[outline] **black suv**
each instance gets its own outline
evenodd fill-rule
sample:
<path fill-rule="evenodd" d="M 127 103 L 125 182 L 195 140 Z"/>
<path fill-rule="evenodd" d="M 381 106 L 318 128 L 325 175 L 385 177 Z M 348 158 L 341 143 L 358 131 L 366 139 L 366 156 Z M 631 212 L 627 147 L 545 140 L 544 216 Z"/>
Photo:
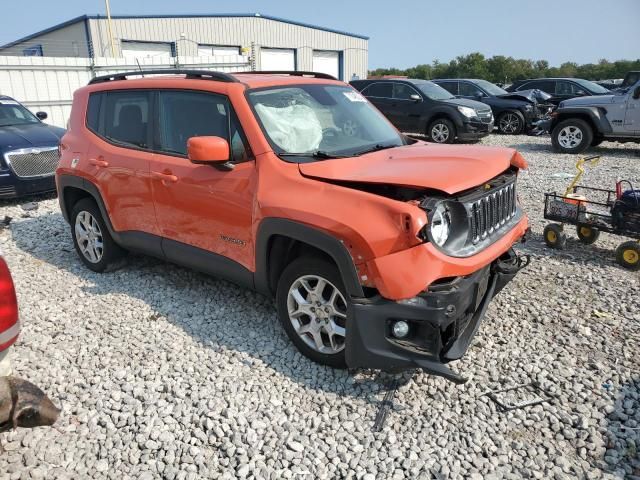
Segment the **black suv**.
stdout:
<path fill-rule="evenodd" d="M 541 90 L 551 95 L 549 102 L 558 105 L 561 101 L 583 96 L 600 95 L 608 94 L 611 92 L 602 86 L 588 80 L 572 78 L 543 78 L 541 79 L 536 79 L 520 80 L 516 81 L 506 89 L 509 92 L 514 92 L 526 90 L 537 89 Z"/>
<path fill-rule="evenodd" d="M 44 112 L 39 112 L 35 115 L 17 101 L 9 97 L 0 95 L 0 198 L 11 198 L 32 194 L 52 191 L 56 190 L 54 175 L 59 160 L 58 147 L 60 139 L 64 133 L 64 129 L 48 125 L 42 122 L 48 115 Z"/>
<path fill-rule="evenodd" d="M 432 81 L 458 97 L 481 101 L 491 107 L 499 132 L 506 134 L 518 134 L 530 130 L 535 122 L 541 118 L 536 101 L 528 96 L 510 93 L 494 84 L 483 79 L 437 79 Z"/>
<path fill-rule="evenodd" d="M 487 135 L 494 129 L 494 119 L 491 110 L 486 104 L 473 100 L 457 99 L 446 90 L 430 81 L 414 79 L 374 79 L 369 80 L 354 80 L 350 84 L 368 98 L 400 131 L 424 134 L 432 141 L 438 143 L 452 143 L 457 139 L 461 141 L 470 141 L 477 140 Z"/>

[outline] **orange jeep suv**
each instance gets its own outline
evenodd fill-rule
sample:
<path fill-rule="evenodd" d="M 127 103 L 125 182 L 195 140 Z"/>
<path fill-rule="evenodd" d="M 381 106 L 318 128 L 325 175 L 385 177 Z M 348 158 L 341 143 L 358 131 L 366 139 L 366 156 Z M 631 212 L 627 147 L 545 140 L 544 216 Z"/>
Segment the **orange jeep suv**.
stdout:
<path fill-rule="evenodd" d="M 302 72 L 258 72 L 229 74 L 203 71 L 169 70 L 122 73 L 99 77 L 75 92 L 69 127 L 60 144 L 61 160 L 55 176 L 62 213 L 70 225 L 76 250 L 86 267 L 100 273 L 119 263 L 127 251 L 141 252 L 217 276 L 275 297 L 279 319 L 292 342 L 308 358 L 329 366 L 396 370 L 419 368 L 460 383 L 465 380 L 445 364 L 464 355 L 491 300 L 524 264 L 511 247 L 526 235 L 528 221 L 517 202 L 516 185 L 518 170 L 527 166 L 522 156 L 513 149 L 429 144 L 403 136 L 358 91 L 328 75 Z"/>

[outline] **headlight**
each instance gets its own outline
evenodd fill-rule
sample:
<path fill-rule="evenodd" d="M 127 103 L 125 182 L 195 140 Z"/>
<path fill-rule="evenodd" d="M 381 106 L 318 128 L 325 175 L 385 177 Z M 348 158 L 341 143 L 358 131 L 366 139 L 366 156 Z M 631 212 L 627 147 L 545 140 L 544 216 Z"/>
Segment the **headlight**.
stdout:
<path fill-rule="evenodd" d="M 427 224 L 428 238 L 436 247 L 446 252 L 453 253 L 464 247 L 467 241 L 469 228 L 468 216 L 465 207 L 461 202 L 445 200 L 440 201 L 432 200 L 432 205 L 429 209 L 428 218 L 429 223 Z"/>
<path fill-rule="evenodd" d="M 451 220 L 450 215 L 444 203 L 440 203 L 433 214 L 430 225 L 432 239 L 435 244 L 441 247 L 444 245 L 449 237 Z"/>
<path fill-rule="evenodd" d="M 462 106 L 458 106 L 457 108 L 461 114 L 468 118 L 472 118 L 477 116 L 477 113 L 475 109 L 468 107 Z"/>

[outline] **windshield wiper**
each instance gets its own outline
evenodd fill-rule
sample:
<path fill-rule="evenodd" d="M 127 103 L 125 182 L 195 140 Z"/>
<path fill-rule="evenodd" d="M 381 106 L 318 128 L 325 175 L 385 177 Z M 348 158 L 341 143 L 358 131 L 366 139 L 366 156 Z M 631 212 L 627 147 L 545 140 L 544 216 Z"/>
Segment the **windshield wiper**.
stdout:
<path fill-rule="evenodd" d="M 398 147 L 399 145 L 392 144 L 386 145 L 381 144 L 377 144 L 365 150 L 355 153 L 354 156 L 358 156 L 377 151 Z"/>
<path fill-rule="evenodd" d="M 327 159 L 344 158 L 348 157 L 344 155 L 332 154 L 325 151 L 319 150 L 314 152 L 298 153 L 293 153 L 289 152 L 279 153 L 278 156 L 293 157 L 308 157 L 316 159 Z"/>

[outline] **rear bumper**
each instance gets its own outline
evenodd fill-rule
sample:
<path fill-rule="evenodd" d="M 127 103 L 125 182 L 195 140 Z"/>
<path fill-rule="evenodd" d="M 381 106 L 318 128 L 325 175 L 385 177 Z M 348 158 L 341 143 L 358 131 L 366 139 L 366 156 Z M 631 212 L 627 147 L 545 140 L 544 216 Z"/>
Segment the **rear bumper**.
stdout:
<path fill-rule="evenodd" d="M 0 198 L 15 198 L 30 195 L 55 191 L 55 177 L 53 174 L 48 176 L 32 178 L 22 178 L 15 176 L 11 171 L 3 170 L 0 173 Z"/>
<path fill-rule="evenodd" d="M 407 303 L 399 303 L 379 297 L 371 299 L 354 300 L 353 320 L 347 330 L 346 349 L 346 361 L 349 368 L 369 368 L 393 371 L 420 368 L 458 383 L 466 381 L 463 377 L 451 371 L 445 364 L 462 357 L 467 350 L 480 325 L 490 301 L 516 274 L 521 267 L 515 252 L 511 249 L 489 265 L 470 275 L 456 278 L 446 283 L 434 285 Z M 401 341 L 392 335 L 392 324 L 398 320 L 405 320 L 409 325 L 409 335 Z"/>

